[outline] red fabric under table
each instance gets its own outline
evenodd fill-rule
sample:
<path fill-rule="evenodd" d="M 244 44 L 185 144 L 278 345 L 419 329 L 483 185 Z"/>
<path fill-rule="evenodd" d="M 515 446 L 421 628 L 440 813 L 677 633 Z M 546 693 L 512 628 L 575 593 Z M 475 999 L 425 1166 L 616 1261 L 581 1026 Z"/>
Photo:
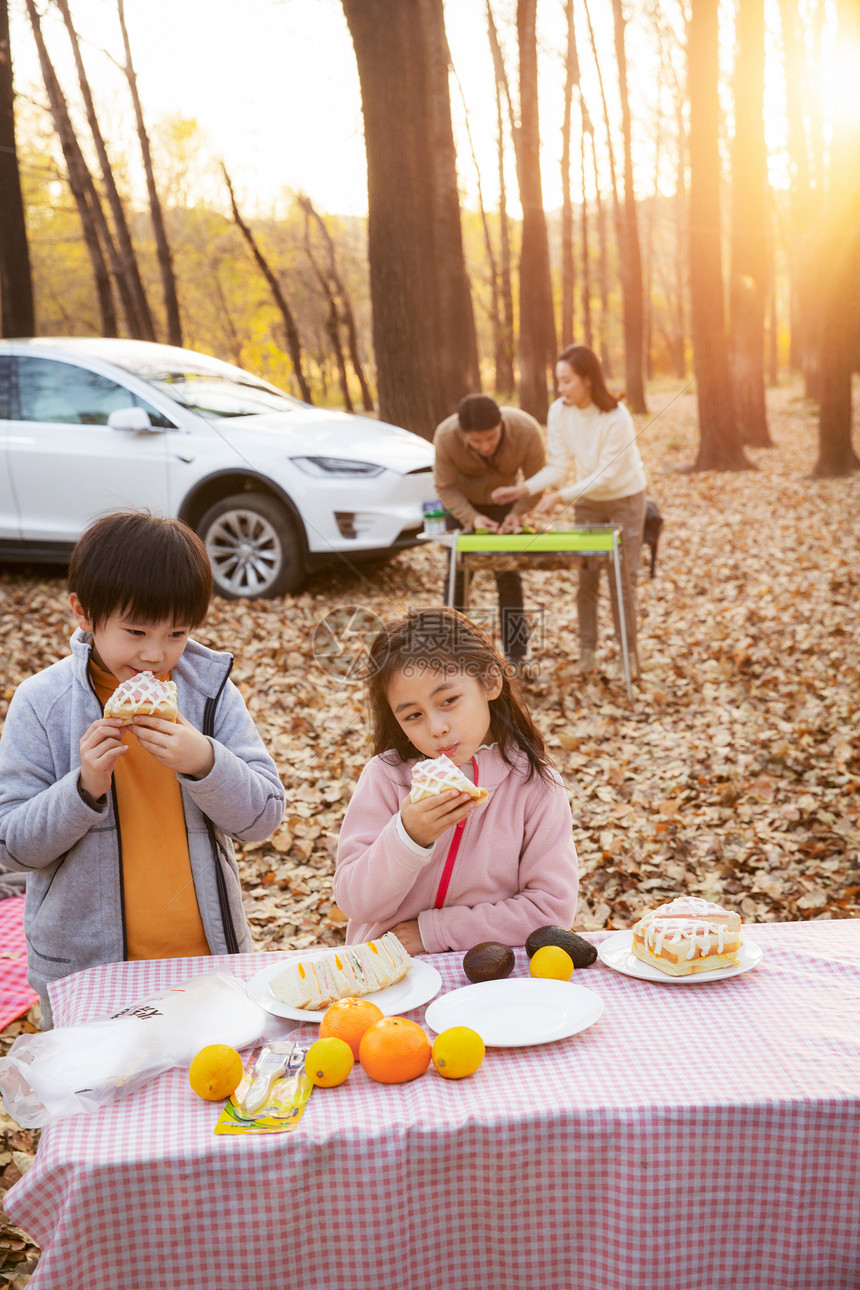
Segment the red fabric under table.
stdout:
<path fill-rule="evenodd" d="M 21 896 L 0 900 L 0 1029 L 27 1012 L 33 1004 L 37 1002 L 38 996 L 27 983 L 26 946 L 23 925 L 25 898 Z"/>

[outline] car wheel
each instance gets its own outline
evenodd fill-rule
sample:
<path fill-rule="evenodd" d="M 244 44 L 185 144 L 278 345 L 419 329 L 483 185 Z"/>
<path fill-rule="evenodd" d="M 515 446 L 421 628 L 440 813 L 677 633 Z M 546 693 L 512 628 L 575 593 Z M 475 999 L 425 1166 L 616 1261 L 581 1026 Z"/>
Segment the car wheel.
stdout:
<path fill-rule="evenodd" d="M 296 590 L 306 577 L 296 522 L 282 503 L 264 494 L 248 492 L 226 497 L 211 507 L 204 515 L 197 529 L 210 558 L 215 593 L 227 598 L 271 598 Z"/>

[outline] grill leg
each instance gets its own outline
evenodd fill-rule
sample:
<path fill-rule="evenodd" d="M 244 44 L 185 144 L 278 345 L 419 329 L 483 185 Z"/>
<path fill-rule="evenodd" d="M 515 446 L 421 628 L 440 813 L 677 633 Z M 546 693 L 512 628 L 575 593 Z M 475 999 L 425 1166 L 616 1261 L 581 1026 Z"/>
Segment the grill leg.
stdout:
<path fill-rule="evenodd" d="M 623 585 L 626 569 L 623 545 L 619 550 L 618 534 L 614 532 L 613 537 L 612 563 L 617 593 L 618 612 L 623 665 L 626 688 L 628 699 L 634 699 L 631 679 Z"/>

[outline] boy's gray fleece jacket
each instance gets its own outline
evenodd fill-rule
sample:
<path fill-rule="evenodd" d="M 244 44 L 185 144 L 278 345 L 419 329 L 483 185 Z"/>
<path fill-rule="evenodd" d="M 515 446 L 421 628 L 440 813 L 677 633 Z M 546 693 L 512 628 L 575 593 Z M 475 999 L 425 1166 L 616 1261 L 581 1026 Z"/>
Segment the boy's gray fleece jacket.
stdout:
<path fill-rule="evenodd" d="M 77 630 L 71 640 L 72 655 L 23 682 L 12 697 L 0 745 L 0 867 L 27 872 L 25 925 L 30 983 L 46 1001 L 47 983 L 88 967 L 126 959 L 122 872 L 115 794 L 110 792 L 98 810 L 91 808 L 78 792 L 81 737 L 103 709 L 87 674 L 92 635 Z M 180 713 L 211 739 L 216 759 L 211 772 L 199 781 L 179 775 L 195 890 L 208 943 L 213 954 L 236 953 L 254 949 L 243 910 L 237 866 L 230 837 L 254 842 L 268 837 L 283 819 L 285 795 L 275 764 L 266 751 L 240 693 L 229 679 L 233 657 L 190 641 L 171 674 L 176 683 Z M 158 836 L 152 835 L 153 852 L 158 848 Z"/>

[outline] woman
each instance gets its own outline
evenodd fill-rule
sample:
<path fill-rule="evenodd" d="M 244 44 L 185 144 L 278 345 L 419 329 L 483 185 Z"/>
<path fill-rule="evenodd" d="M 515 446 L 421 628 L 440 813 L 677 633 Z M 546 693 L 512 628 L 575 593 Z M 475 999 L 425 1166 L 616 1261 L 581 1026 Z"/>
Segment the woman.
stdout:
<path fill-rule="evenodd" d="M 640 560 L 646 505 L 646 478 L 636 442 L 635 428 L 629 411 L 608 392 L 598 357 L 588 346 L 576 345 L 564 349 L 556 364 L 556 380 L 559 396 L 549 409 L 547 425 L 547 466 L 520 484 L 496 489 L 492 494 L 493 503 L 504 504 L 559 484 L 575 461 L 578 483 L 546 493 L 536 508 L 538 514 L 553 510 L 560 504 L 573 501 L 575 525 L 621 525 L 627 577 L 623 584 L 625 623 L 632 674 L 637 675 L 635 588 Z M 585 557 L 580 571 L 577 600 L 580 641 L 579 670 L 588 671 L 596 666 L 597 614 L 601 558 Z M 609 579 L 616 635 L 619 631 L 617 595 L 614 577 Z"/>

